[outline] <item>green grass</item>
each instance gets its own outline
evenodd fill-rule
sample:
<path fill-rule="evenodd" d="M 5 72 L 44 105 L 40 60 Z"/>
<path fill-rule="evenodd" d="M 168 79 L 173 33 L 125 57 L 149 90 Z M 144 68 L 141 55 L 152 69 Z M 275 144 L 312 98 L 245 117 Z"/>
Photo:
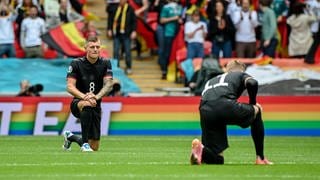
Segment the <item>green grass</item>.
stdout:
<path fill-rule="evenodd" d="M 51 136 L 47 137 L 41 136 L 0 136 L 0 179 L 115 179 L 320 179 L 320 137 L 266 137 L 266 145 L 265 153 L 269 159 L 273 161 L 276 165 L 268 166 L 258 166 L 253 164 L 255 159 L 254 150 L 250 137 L 229 137 L 229 143 L 230 147 L 225 152 L 225 165 L 211 165 L 193 166 L 189 165 L 190 143 L 194 137 L 188 136 L 173 136 L 169 137 L 161 136 L 156 136 L 146 137 L 140 136 L 136 137 L 130 136 L 110 136 L 101 138 L 101 144 L 100 151 L 92 153 L 81 153 L 77 145 L 73 143 L 71 152 L 65 152 L 61 150 L 62 141 L 62 137 Z"/>

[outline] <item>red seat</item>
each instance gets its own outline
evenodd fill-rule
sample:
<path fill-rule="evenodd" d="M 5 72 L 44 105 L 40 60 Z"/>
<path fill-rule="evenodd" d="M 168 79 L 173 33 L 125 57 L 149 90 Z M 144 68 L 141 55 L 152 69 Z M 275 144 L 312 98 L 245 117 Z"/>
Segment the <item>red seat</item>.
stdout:
<path fill-rule="evenodd" d="M 205 41 L 203 45 L 204 47 L 204 54 L 206 55 L 210 55 L 212 50 L 212 42 L 208 41 Z"/>

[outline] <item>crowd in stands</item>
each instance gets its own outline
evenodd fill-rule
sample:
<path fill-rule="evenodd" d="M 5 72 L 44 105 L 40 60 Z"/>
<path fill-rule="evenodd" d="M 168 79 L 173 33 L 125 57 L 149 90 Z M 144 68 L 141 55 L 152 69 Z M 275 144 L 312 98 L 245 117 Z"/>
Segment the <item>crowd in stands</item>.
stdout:
<path fill-rule="evenodd" d="M 184 31 L 184 39 L 187 52 L 187 58 L 202 58 L 206 55 L 204 44 L 210 42 L 210 53 L 214 56 L 227 58 L 231 57 L 252 58 L 262 55 L 272 57 L 290 57 L 301 58 L 305 57 L 314 42 L 319 39 L 320 0 L 209 0 L 106 0 L 106 11 L 108 15 L 107 30 L 107 36 L 113 39 L 113 58 L 120 59 L 122 51 L 125 55 L 126 73 L 132 74 L 132 62 L 131 49 L 133 42 L 137 47 L 138 54 L 141 54 L 141 42 L 138 37 L 142 35 L 137 33 L 138 21 L 148 24 L 150 12 L 156 12 L 158 16 L 156 18 L 157 25 L 155 29 L 157 40 L 158 61 L 162 72 L 162 79 L 166 79 L 170 55 L 173 42 L 182 27 Z M 44 58 L 43 52 L 46 47 L 40 36 L 61 24 L 85 19 L 81 14 L 82 4 L 77 0 L 0 0 L 0 57 L 16 57 L 19 49 L 23 51 L 25 58 Z M 84 37 L 98 33 L 91 21 L 85 21 L 82 31 Z"/>
<path fill-rule="evenodd" d="M 204 58 L 206 54 L 204 44 L 207 42 L 211 43 L 211 53 L 215 58 L 225 57 L 254 58 L 260 56 L 294 58 L 304 58 L 315 41 L 320 38 L 319 34 L 320 8 L 320 0 L 257 0 L 253 1 L 247 0 L 212 0 L 210 1 L 202 0 L 106 0 L 108 17 L 108 36 L 114 38 L 114 46 L 115 58 L 119 58 L 119 54 L 121 50 L 119 43 L 123 43 L 126 55 L 127 72 L 131 74 L 131 54 L 125 49 L 130 46 L 135 36 L 136 21 L 141 20 L 148 23 L 148 13 L 153 12 L 158 12 L 156 32 L 157 36 L 159 64 L 162 71 L 162 79 L 166 79 L 170 54 L 174 38 L 178 35 L 179 28 L 184 27 L 184 38 L 187 51 L 187 58 Z M 124 13 L 127 18 L 120 18 Z M 133 11 L 135 15 L 135 19 L 132 17 Z"/>
<path fill-rule="evenodd" d="M 43 35 L 51 29 L 65 23 L 79 21 L 83 21 L 83 27 L 81 30 L 84 38 L 97 32 L 91 21 L 86 21 L 81 13 L 83 5 L 77 0 L 4 0 L 0 0 L 0 58 L 10 57 L 37 58 L 45 58 L 44 53 L 49 47 L 46 46 L 41 37 Z"/>

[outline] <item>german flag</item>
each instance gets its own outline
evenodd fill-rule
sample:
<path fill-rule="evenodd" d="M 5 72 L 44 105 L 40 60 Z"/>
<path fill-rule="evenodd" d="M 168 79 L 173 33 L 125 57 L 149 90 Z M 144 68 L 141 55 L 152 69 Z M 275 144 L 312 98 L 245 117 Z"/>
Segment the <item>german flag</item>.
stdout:
<path fill-rule="evenodd" d="M 72 23 L 68 23 L 64 24 L 52 29 L 48 32 L 42 36 L 42 40 L 50 47 L 59 52 L 69 57 L 75 57 L 84 56 L 85 54 L 84 46 L 85 40 L 80 30 L 84 23 L 80 22 L 70 22 Z"/>
<path fill-rule="evenodd" d="M 145 20 L 141 17 L 137 17 L 137 27 L 136 31 L 138 35 L 138 38 L 143 47 L 141 48 L 144 49 L 154 49 L 158 47 L 155 33 L 157 25 L 157 13 L 153 12 L 148 12 L 147 19 Z M 135 10 L 139 8 L 140 8 L 139 5 L 134 2 L 134 0 L 129 0 L 128 2 L 131 7 Z"/>
<path fill-rule="evenodd" d="M 98 17 L 92 13 L 87 11 L 87 7 L 86 6 L 87 1 L 85 0 L 69 0 L 70 3 L 72 7 L 77 13 L 82 15 L 86 20 L 99 20 L 99 17 Z"/>
<path fill-rule="evenodd" d="M 182 25 L 180 25 L 178 31 L 178 32 L 174 39 L 171 50 L 169 62 L 168 68 L 167 79 L 169 81 L 176 81 L 177 76 L 178 75 L 176 74 L 181 72 L 177 72 L 177 68 L 178 64 L 177 65 L 177 60 L 176 55 L 177 57 L 177 52 L 181 49 L 185 48 L 184 33 L 184 26 Z"/>

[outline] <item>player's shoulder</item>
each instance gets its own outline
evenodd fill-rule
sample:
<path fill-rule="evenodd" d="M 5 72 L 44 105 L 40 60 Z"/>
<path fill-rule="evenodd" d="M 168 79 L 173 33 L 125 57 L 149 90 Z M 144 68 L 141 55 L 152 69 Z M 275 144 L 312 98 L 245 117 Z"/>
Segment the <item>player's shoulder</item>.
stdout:
<path fill-rule="evenodd" d="M 81 63 L 85 61 L 85 57 L 77 57 L 79 58 L 74 58 L 71 63 Z"/>
<path fill-rule="evenodd" d="M 111 65 L 111 59 L 103 57 L 99 57 L 99 60 L 102 64 L 107 65 Z"/>
<path fill-rule="evenodd" d="M 99 61 L 100 60 L 104 62 L 110 62 L 110 58 L 103 57 L 99 57 Z"/>
<path fill-rule="evenodd" d="M 245 72 L 237 71 L 233 72 L 228 72 L 229 75 L 231 79 L 245 79 L 252 76 L 250 76 L 250 75 Z"/>
<path fill-rule="evenodd" d="M 232 72 L 228 72 L 228 74 L 231 74 L 237 76 L 242 76 L 249 75 L 245 72 L 239 71 L 234 71 Z"/>

